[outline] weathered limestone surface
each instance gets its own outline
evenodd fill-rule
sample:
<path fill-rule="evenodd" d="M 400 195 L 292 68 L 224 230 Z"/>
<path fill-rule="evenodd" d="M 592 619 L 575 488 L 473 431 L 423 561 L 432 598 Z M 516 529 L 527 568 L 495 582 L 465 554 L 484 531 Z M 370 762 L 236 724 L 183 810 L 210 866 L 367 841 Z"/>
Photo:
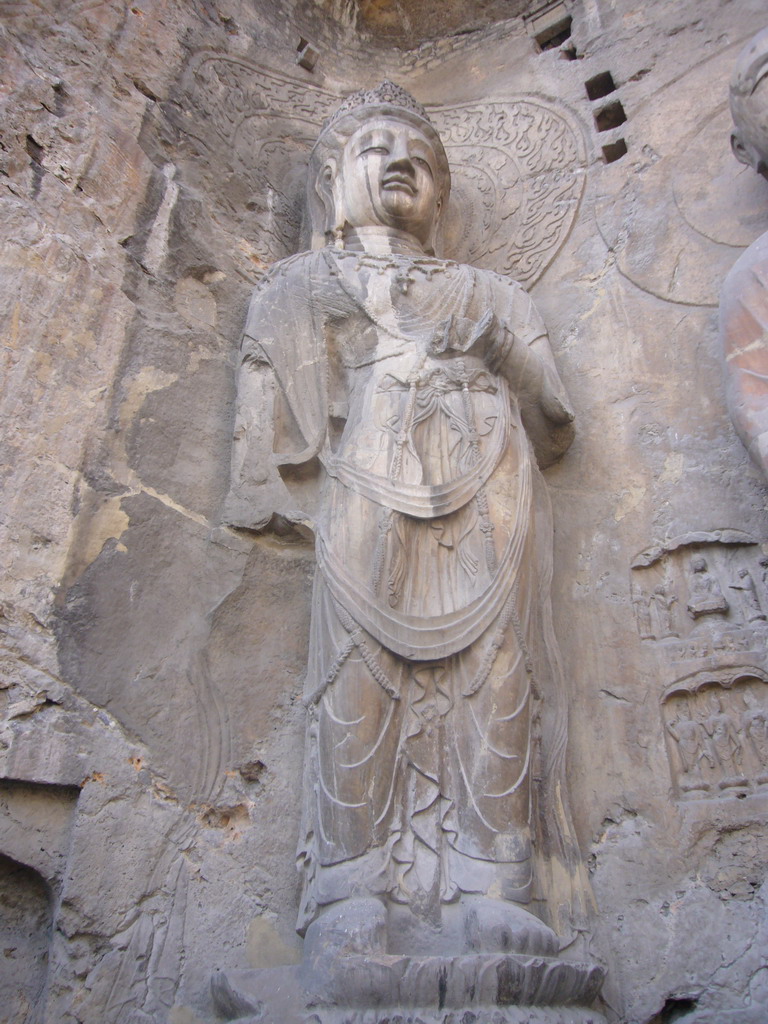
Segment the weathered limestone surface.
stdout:
<path fill-rule="evenodd" d="M 763 1022 L 767 1010 L 766 812 L 760 717 L 766 706 L 766 486 L 729 420 L 718 346 L 717 308 L 722 280 L 741 252 L 768 229 L 768 184 L 729 153 L 728 83 L 737 52 L 766 19 L 760 0 L 642 5 L 623 0 L 577 0 L 565 49 L 538 53 L 517 8 L 480 3 L 464 16 L 450 3 L 444 26 L 391 30 L 395 4 L 203 2 L 20 3 L 3 4 L 0 177 L 4 436 L 2 531 L 3 704 L 0 734 L 3 999 L 16 1021 L 201 1024 L 216 1020 L 208 982 L 213 970 L 288 966 L 301 960 L 294 855 L 298 836 L 304 724 L 301 702 L 314 559 L 308 543 L 221 526 L 234 408 L 236 351 L 250 293 L 269 263 L 300 248 L 301 163 L 325 115 L 346 92 L 390 78 L 409 89 L 460 140 L 464 124 L 486 126 L 495 162 L 459 172 L 453 244 L 471 246 L 489 232 L 494 254 L 486 266 L 523 279 L 549 328 L 557 365 L 576 412 L 577 439 L 562 461 L 545 472 L 555 513 L 554 613 L 571 710 L 568 774 L 578 842 L 590 866 L 595 901 L 588 957 L 607 967 L 603 1014 L 626 1024 Z M 555 120 L 571 154 L 537 180 L 533 163 L 514 164 L 492 126 L 513 113 Z M 550 188 L 558 172 L 563 189 L 557 223 L 544 223 L 525 183 Z M 312 72 L 294 63 L 302 38 L 319 53 Z M 591 100 L 584 85 L 607 72 L 616 88 Z M 606 164 L 602 150 L 622 140 L 628 152 Z M 496 197 L 482 167 L 506 184 Z M 471 181 L 488 200 L 471 209 Z M 545 241 L 526 267 L 514 260 Z"/>

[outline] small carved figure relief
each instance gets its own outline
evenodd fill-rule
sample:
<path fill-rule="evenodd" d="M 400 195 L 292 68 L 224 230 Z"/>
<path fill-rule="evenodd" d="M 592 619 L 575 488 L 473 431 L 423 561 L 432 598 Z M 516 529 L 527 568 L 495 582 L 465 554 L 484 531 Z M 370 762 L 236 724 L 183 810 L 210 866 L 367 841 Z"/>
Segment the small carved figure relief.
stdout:
<path fill-rule="evenodd" d="M 648 596 L 642 588 L 633 583 L 631 587 L 631 599 L 635 612 L 639 634 L 642 639 L 656 639 L 656 635 L 653 630 L 650 611 L 650 600 Z"/>
<path fill-rule="evenodd" d="M 768 590 L 763 594 L 763 576 L 768 577 L 768 556 L 762 554 L 758 539 L 740 530 L 723 528 L 709 531 L 692 531 L 671 537 L 637 554 L 631 563 L 630 598 L 641 638 L 650 642 L 645 649 L 653 650 L 675 672 L 681 662 L 732 663 L 732 653 L 751 653 L 759 662 L 768 656 Z M 679 594 L 687 609 L 687 615 L 674 614 Z M 734 596 L 729 602 L 726 593 Z"/>
<path fill-rule="evenodd" d="M 746 568 L 740 568 L 738 572 L 737 580 L 729 585 L 730 589 L 736 590 L 739 597 L 744 618 L 748 623 L 766 619 L 766 615 L 762 610 L 753 578 Z"/>
<path fill-rule="evenodd" d="M 723 789 L 733 786 L 741 786 L 747 782 L 740 772 L 742 757 L 742 746 L 736 726 L 730 716 L 724 713 L 719 695 L 714 694 L 709 697 L 709 714 L 703 724 L 708 736 L 711 737 L 711 745 L 720 767 L 723 776 L 718 784 Z"/>
<path fill-rule="evenodd" d="M 693 719 L 687 702 L 681 702 L 676 718 L 667 725 L 668 732 L 676 742 L 683 773 L 685 777 L 681 782 L 681 789 L 688 791 L 709 790 L 709 783 L 702 778 L 701 765 L 702 760 L 706 761 L 711 769 L 714 765 L 714 760 L 709 750 L 706 733 L 702 723 Z"/>
<path fill-rule="evenodd" d="M 768 785 L 768 673 L 751 667 L 726 670 L 718 679 L 705 670 L 670 687 L 662 700 L 665 730 L 671 742 L 668 747 L 673 778 L 681 800 L 750 795 Z"/>
<path fill-rule="evenodd" d="M 747 688 L 742 695 L 746 709 L 742 715 L 742 732 L 745 739 L 751 748 L 756 759 L 764 770 L 757 776 L 757 782 L 762 785 L 768 784 L 768 709 L 761 705 L 754 693 Z"/>
<path fill-rule="evenodd" d="M 759 564 L 761 572 L 761 576 L 762 590 L 764 599 L 768 601 L 768 556 L 762 555 L 759 560 Z"/>
<path fill-rule="evenodd" d="M 735 428 L 754 461 L 768 478 L 768 349 L 765 344 L 765 334 L 768 324 L 768 233 L 764 233 L 746 249 L 726 277 L 721 293 L 720 310 L 720 334 L 725 360 L 728 405 Z M 730 87 L 730 104 L 735 127 L 731 137 L 734 156 L 768 179 L 768 28 L 753 37 L 738 56 Z"/>
<path fill-rule="evenodd" d="M 708 569 L 706 559 L 700 555 L 695 555 L 690 562 L 690 595 L 687 609 L 694 620 L 707 615 L 719 615 L 727 612 L 729 605 L 723 594 L 719 581 Z"/>
<path fill-rule="evenodd" d="M 672 606 L 678 600 L 676 595 L 670 592 L 667 585 L 659 584 L 654 589 L 649 599 L 653 618 L 654 612 L 657 625 L 654 638 L 663 639 L 680 636 L 672 621 Z"/>
<path fill-rule="evenodd" d="M 558 939 L 528 908 L 535 884 L 561 921 L 578 898 L 580 865 L 572 843 L 565 794 L 565 711 L 550 616 L 551 544 L 547 493 L 539 469 L 557 459 L 571 443 L 573 416 L 556 370 L 543 322 L 521 285 L 494 273 L 438 258 L 433 249 L 452 181 L 442 141 L 422 107 L 397 87 L 385 82 L 379 89 L 349 97 L 323 128 L 310 157 L 308 201 L 314 248 L 275 264 L 254 294 L 244 334 L 227 523 L 253 529 L 265 529 L 275 518 L 314 533 L 317 558 L 305 703 L 308 711 L 304 830 L 299 852 L 304 882 L 299 925 L 312 949 L 343 939 L 355 951 L 427 952 L 435 941 L 453 948 L 553 953 Z M 319 512 L 299 508 L 290 467 L 319 465 Z M 656 603 L 667 618 L 672 599 L 660 594 Z M 545 695 L 540 719 L 533 698 Z M 534 797 L 533 763 L 541 781 Z"/>

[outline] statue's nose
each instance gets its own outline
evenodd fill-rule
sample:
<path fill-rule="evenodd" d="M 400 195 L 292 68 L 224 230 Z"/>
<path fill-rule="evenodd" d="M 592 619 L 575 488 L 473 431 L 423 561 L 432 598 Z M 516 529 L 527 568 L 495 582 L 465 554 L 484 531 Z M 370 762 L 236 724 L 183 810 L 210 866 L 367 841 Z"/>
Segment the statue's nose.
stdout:
<path fill-rule="evenodd" d="M 390 152 L 390 158 L 386 169 L 396 171 L 401 171 L 410 174 L 415 173 L 415 168 L 407 148 L 407 144 L 405 140 L 396 142 Z"/>

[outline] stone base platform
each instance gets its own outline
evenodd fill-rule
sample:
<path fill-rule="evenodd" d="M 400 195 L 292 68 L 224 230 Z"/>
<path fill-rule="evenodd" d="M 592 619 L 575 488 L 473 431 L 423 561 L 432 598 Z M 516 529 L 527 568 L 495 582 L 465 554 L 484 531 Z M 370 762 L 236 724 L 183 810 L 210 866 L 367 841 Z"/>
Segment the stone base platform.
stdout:
<path fill-rule="evenodd" d="M 211 983 L 216 1006 L 225 1019 L 250 1024 L 605 1024 L 602 1014 L 589 1008 L 598 994 L 604 975 L 601 967 L 549 957 L 514 954 L 481 954 L 419 957 L 384 955 L 321 956 L 294 967 L 216 973 Z"/>

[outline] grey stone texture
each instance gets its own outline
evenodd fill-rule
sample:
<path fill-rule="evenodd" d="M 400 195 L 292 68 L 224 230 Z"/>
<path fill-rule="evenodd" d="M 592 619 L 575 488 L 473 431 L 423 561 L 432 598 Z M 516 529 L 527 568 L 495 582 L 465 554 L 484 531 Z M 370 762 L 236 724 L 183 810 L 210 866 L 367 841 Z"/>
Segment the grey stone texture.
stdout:
<path fill-rule="evenodd" d="M 616 1024 L 762 1024 L 768 1013 L 766 867 L 768 794 L 763 783 L 766 687 L 768 491 L 729 418 L 717 331 L 720 285 L 740 254 L 768 229 L 768 182 L 733 159 L 727 82 L 739 50 L 766 20 L 761 0 L 636 4 L 626 0 L 565 2 L 572 34 L 540 53 L 533 5 L 448 4 L 426 24 L 417 4 L 147 0 L 3 4 L 0 169 L 4 446 L 0 764 L 0 993 L 14 1020 L 64 1024 L 208 1024 L 218 1019 L 209 986 L 212 972 L 289 967 L 301 961 L 295 852 L 299 835 L 305 713 L 301 703 L 314 567 L 312 547 L 289 530 L 261 534 L 222 526 L 234 415 L 237 350 L 252 289 L 273 261 L 306 247 L 301 238 L 302 165 L 323 118 L 343 95 L 389 78 L 409 89 L 448 133 L 458 186 L 450 244 L 462 260 L 520 278 L 541 312 L 577 418 L 574 444 L 545 474 L 554 510 L 553 606 L 569 708 L 568 784 L 576 834 L 595 896 L 588 931 L 570 952 L 607 968 L 599 1012 Z M 550 162 L 539 168 L 517 145 L 530 131 Z M 724 596 L 704 612 L 700 575 Z M 499 142 L 498 130 L 516 117 L 531 126 Z M 304 43 L 319 55 L 312 70 L 296 62 Z"/>

